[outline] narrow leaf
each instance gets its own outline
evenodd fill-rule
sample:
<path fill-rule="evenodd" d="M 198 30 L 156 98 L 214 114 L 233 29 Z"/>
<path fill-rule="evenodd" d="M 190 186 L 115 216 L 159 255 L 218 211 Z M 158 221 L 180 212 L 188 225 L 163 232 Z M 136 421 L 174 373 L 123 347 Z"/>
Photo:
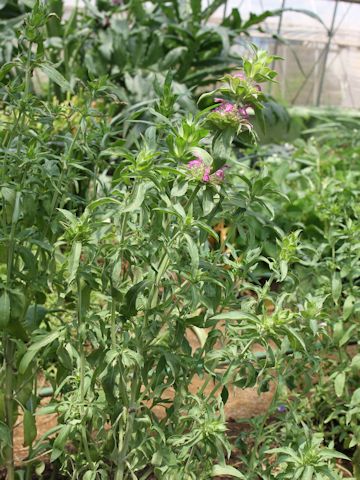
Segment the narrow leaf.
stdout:
<path fill-rule="evenodd" d="M 7 292 L 3 291 L 0 297 L 0 328 L 4 328 L 8 325 L 10 318 L 10 298 Z"/>
<path fill-rule="evenodd" d="M 345 372 L 340 372 L 335 378 L 334 384 L 335 388 L 335 392 L 337 396 L 337 397 L 341 397 L 344 391 L 346 377 Z"/>
<path fill-rule="evenodd" d="M 63 89 L 66 91 L 72 91 L 72 89 L 69 83 L 52 65 L 48 64 L 43 64 L 40 66 L 40 70 L 52 81 L 58 85 Z"/>
<path fill-rule="evenodd" d="M 24 411 L 23 423 L 24 429 L 24 446 L 30 446 L 36 438 L 37 432 L 36 424 L 35 419 L 33 413 L 26 409 Z"/>
<path fill-rule="evenodd" d="M 137 209 L 140 208 L 144 200 L 147 190 L 152 186 L 152 182 L 143 182 L 145 183 L 138 184 L 135 188 L 133 193 L 131 196 L 129 204 L 123 209 L 123 212 L 132 212 Z"/>
<path fill-rule="evenodd" d="M 76 277 L 78 270 L 79 267 L 82 248 L 82 243 L 78 241 L 77 241 L 73 244 L 71 252 L 68 259 L 68 283 L 70 284 Z"/>
<path fill-rule="evenodd" d="M 33 359 L 39 350 L 43 348 L 59 338 L 59 331 L 55 331 L 47 335 L 41 336 L 41 338 L 30 346 L 28 350 L 22 358 L 19 365 L 19 371 L 22 375 L 25 372 L 29 364 Z"/>
<path fill-rule="evenodd" d="M 215 465 L 212 471 L 212 475 L 213 477 L 218 476 L 230 476 L 235 478 L 244 479 L 245 479 L 245 476 L 240 472 L 238 470 L 231 466 L 225 466 Z"/>
<path fill-rule="evenodd" d="M 332 290 L 332 296 L 335 303 L 337 303 L 340 297 L 342 289 L 342 284 L 340 274 L 340 272 L 334 272 L 332 278 L 332 282 L 331 286 Z"/>

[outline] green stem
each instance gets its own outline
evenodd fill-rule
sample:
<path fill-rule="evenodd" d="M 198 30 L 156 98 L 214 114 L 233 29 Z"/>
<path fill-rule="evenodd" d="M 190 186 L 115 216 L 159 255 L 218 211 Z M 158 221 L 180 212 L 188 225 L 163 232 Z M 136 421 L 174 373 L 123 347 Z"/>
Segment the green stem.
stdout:
<path fill-rule="evenodd" d="M 32 480 L 33 463 L 30 461 L 26 466 L 25 480 Z M 33 388 L 34 398 L 37 398 L 38 391 L 37 386 L 37 375 L 35 375 L 33 379 Z M 31 461 L 32 458 L 33 450 L 33 443 L 31 443 L 29 447 L 28 457 Z M 36 406 L 31 398 L 31 413 L 35 415 Z M 37 306 L 37 304 L 35 304 L 35 309 Z"/>
<path fill-rule="evenodd" d="M 128 410 L 125 433 L 119 441 L 119 450 L 117 466 L 115 477 L 115 480 L 124 480 L 125 466 L 125 461 L 129 448 L 131 438 L 133 431 L 134 423 L 136 412 L 136 407 L 135 403 L 139 392 L 138 391 L 139 382 L 137 369 L 135 369 L 134 374 L 131 391 L 131 396 L 130 407 Z"/>
<path fill-rule="evenodd" d="M 192 203 L 201 187 L 201 186 L 200 182 L 194 189 L 192 193 L 186 203 L 184 207 L 185 212 L 187 209 Z"/>
<path fill-rule="evenodd" d="M 269 407 L 268 408 L 267 412 L 263 415 L 259 425 L 256 431 L 255 441 L 250 458 L 249 465 L 249 472 L 251 475 L 255 474 L 255 464 L 259 448 L 258 448 L 263 439 L 263 435 L 264 429 L 276 402 L 277 402 L 278 396 L 279 385 L 277 384 Z"/>
<path fill-rule="evenodd" d="M 62 188 L 62 183 L 65 173 L 67 170 L 67 165 L 68 161 L 70 158 L 73 150 L 78 138 L 80 131 L 80 126 L 79 126 L 73 138 L 69 148 L 67 152 L 64 157 L 63 163 L 63 167 L 60 175 L 59 184 L 59 188 L 55 190 L 52 200 L 50 208 L 49 220 L 49 224 L 54 211 L 58 200 L 59 192 Z M 82 118 L 79 122 L 81 123 Z"/>
<path fill-rule="evenodd" d="M 8 336 L 6 332 L 4 335 L 5 365 L 5 410 L 6 422 L 10 436 L 10 445 L 7 452 L 6 458 L 7 480 L 14 480 L 15 476 L 13 440 L 13 415 L 14 393 L 14 386 L 13 381 L 15 365 L 15 345 Z M 15 247 L 15 234 L 20 201 L 20 192 L 17 192 L 16 195 L 10 234 L 8 249 L 7 276 L 7 286 L 10 287 L 12 277 L 13 263 Z"/>
<path fill-rule="evenodd" d="M 115 319 L 116 309 L 116 303 L 114 298 L 112 298 L 111 307 L 111 347 L 112 349 L 116 349 L 116 323 Z"/>
<path fill-rule="evenodd" d="M 84 422 L 85 414 L 85 383 L 86 363 L 86 359 L 84 345 L 82 322 L 83 322 L 82 301 L 82 293 L 80 281 L 79 276 L 77 279 L 78 303 L 78 345 L 80 358 L 79 367 L 80 389 L 80 409 L 81 421 Z M 90 453 L 87 437 L 86 427 L 83 423 L 81 429 L 81 434 L 84 451 L 90 466 L 92 465 L 92 459 Z"/>
<path fill-rule="evenodd" d="M 13 406 L 14 400 L 13 395 L 14 387 L 13 382 L 14 374 L 13 370 L 14 358 L 14 345 L 9 338 L 5 336 L 5 411 L 6 423 L 9 431 L 10 439 L 10 445 L 6 453 L 6 460 L 7 480 L 15 480 L 14 454 L 13 441 Z"/>

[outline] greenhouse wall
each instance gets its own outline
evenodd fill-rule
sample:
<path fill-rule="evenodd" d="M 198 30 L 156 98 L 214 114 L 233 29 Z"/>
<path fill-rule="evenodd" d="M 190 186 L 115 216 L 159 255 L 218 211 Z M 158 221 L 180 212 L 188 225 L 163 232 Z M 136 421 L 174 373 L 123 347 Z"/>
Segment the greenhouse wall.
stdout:
<path fill-rule="evenodd" d="M 253 31 L 253 42 L 271 50 L 285 59 L 277 62 L 276 68 L 279 72 L 279 83 L 273 90 L 274 94 L 292 105 L 329 105 L 356 108 L 360 108 L 360 3 L 334 0 L 229 0 L 225 10 L 228 14 L 232 8 L 238 8 L 242 17 L 247 18 L 251 12 L 259 14 L 267 10 L 286 9 L 281 15 L 269 17 L 263 24 L 263 32 Z M 215 19 L 219 20 L 224 13 L 223 9 L 217 12 Z"/>

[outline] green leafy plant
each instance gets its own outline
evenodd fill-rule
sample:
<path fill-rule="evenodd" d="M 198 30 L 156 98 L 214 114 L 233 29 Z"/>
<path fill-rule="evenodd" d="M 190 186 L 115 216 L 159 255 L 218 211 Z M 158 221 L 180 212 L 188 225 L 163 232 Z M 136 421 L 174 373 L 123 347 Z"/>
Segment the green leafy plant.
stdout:
<path fill-rule="evenodd" d="M 289 276 L 286 263 L 281 268 L 285 275 L 277 287 L 284 300 L 283 308 L 287 307 L 293 313 L 298 312 L 297 323 L 299 329 L 310 328 L 315 338 L 307 347 L 306 356 L 295 356 L 289 364 L 290 369 L 281 371 L 278 377 L 287 387 L 281 399 L 293 414 L 278 424 L 294 428 L 302 422 L 306 423 L 315 434 L 353 459 L 353 474 L 358 475 L 358 352 L 358 280 L 359 252 L 356 236 L 358 225 L 358 211 L 356 199 L 358 187 L 359 123 L 357 119 L 343 118 L 336 123 L 328 121 L 306 132 L 308 140 L 300 140 L 293 146 L 259 148 L 258 153 L 262 168 L 266 167 L 270 176 L 284 195 L 272 205 L 276 227 L 280 227 L 286 235 L 289 253 L 280 254 L 280 258 L 292 258 L 293 265 Z M 298 474 L 300 478 L 316 478 L 325 474 L 322 470 L 320 449 L 315 456 L 319 462 L 319 470 L 313 465 L 302 464 L 302 457 L 314 448 L 309 436 L 307 441 L 302 444 L 300 457 L 294 450 L 284 463 L 283 476 Z M 265 422 L 268 433 L 261 442 L 263 446 L 279 445 L 277 452 L 284 453 L 283 446 L 288 440 L 274 441 L 275 422 L 266 423 L 270 416 L 266 416 Z M 265 251 L 270 252 L 276 251 L 276 246 L 270 236 L 261 234 Z M 263 461 L 267 463 L 270 473 L 272 468 L 262 451 L 258 466 Z M 341 470 L 334 470 L 332 477 L 337 478 Z M 342 470 L 348 474 L 349 463 Z M 326 450 L 323 467 L 327 464 Z M 300 241 L 294 241 L 300 232 Z M 302 330 L 307 339 L 309 334 Z"/>
<path fill-rule="evenodd" d="M 234 136 L 244 133 L 239 126 L 246 119 L 246 133 L 253 133 L 249 114 L 260 110 L 263 97 L 257 84 L 274 76 L 268 67 L 272 60 L 259 51 L 248 63 L 241 90 L 222 86 L 215 93 L 232 106 L 230 123 L 228 110 L 217 107 L 217 119 L 225 119 L 226 129 L 214 118 L 215 106 L 195 114 L 180 112 L 169 74 L 163 86 L 156 85 L 160 97 L 149 112 L 151 120 L 142 138 L 130 144 L 118 137 L 120 128 L 135 117 L 119 115 L 110 121 L 115 88 L 103 79 L 87 83 L 85 88 L 68 81 L 44 54 L 43 46 L 52 17 L 40 3 L 35 6 L 18 35 L 18 47 L 22 54 L 3 67 L 3 90 L 5 98 L 2 129 L 4 161 L 2 169 L 3 267 L 1 302 L 3 337 L 2 397 L 4 404 L 2 427 L 2 450 L 9 480 L 15 478 L 13 440 L 14 422 L 20 407 L 23 411 L 25 444 L 30 448 L 24 475 L 30 479 L 34 468 L 41 472 L 40 457 L 45 451 L 65 475 L 80 478 L 147 478 L 153 473 L 159 478 L 202 478 L 227 473 L 242 479 L 241 473 L 225 463 L 231 449 L 226 439 L 222 408 L 229 382 L 248 385 L 247 372 L 252 370 L 251 385 L 259 374 L 253 366 L 248 340 L 241 340 L 235 313 L 223 331 L 217 324 L 231 314 L 219 314 L 220 310 L 237 307 L 237 285 L 260 253 L 248 251 L 248 263 L 233 269 L 213 228 L 220 216 L 230 217 L 239 209 L 236 183 L 232 186 L 225 162 L 233 156 L 231 145 Z M 39 70 L 53 85 L 67 93 L 70 104 L 52 100 L 45 103 L 32 89 L 31 80 Z M 265 183 L 243 179 L 249 190 L 243 194 L 248 206 L 265 203 L 261 196 L 270 192 Z M 57 412 L 59 424 L 37 440 L 35 413 Z M 39 411 L 38 372 L 44 373 L 54 392 L 51 403 Z M 187 331 L 196 331 L 200 344 L 195 350 L 190 346 Z M 197 393 L 190 390 L 191 381 L 199 375 L 204 384 Z M 245 330 L 251 336 L 254 313 L 247 312 Z M 239 77 L 225 76 L 224 82 L 235 83 Z M 239 217 L 239 224 L 246 224 L 246 210 Z M 221 350 L 213 349 L 218 340 L 225 345 Z M 301 341 L 293 336 L 294 346 L 301 348 Z M 7 75 L 14 69 L 25 75 Z M 69 96 L 74 87 L 77 96 Z"/>
<path fill-rule="evenodd" d="M 240 478 L 340 478 L 353 457 L 353 475 L 359 475 L 359 355 L 351 349 L 358 343 L 359 281 L 358 212 L 358 122 L 349 118 L 340 123 L 317 126 L 293 145 L 252 147 L 260 129 L 270 125 L 262 83 L 274 81 L 273 57 L 254 47 L 249 58 L 232 55 L 237 35 L 271 14 L 267 12 L 244 23 L 234 10 L 218 27 L 206 23 L 222 2 L 214 2 L 204 9 L 199 2 L 159 2 L 99 3 L 64 17 L 60 0 L 45 5 L 37 1 L 31 7 L 6 3 L 1 14 L 12 19 L 2 31 L 0 81 L 2 96 L 0 119 L 1 154 L 0 319 L 1 334 L 0 405 L 0 458 L 10 480 L 44 478 L 47 458 L 56 477 L 92 479 L 207 479 L 214 476 Z M 230 465 L 231 449 L 224 411 L 231 387 L 243 389 L 256 386 L 263 393 L 276 383 L 276 389 L 269 411 L 254 419 L 244 419 L 251 431 L 238 437 L 240 468 Z M 15 470 L 13 432 L 18 422 L 23 422 L 27 459 Z M 56 412 L 57 424 L 37 436 L 36 417 Z M 198 108 L 188 89 L 201 89 Z M 203 88 L 213 82 L 218 87 L 206 94 Z M 45 394 L 51 398 L 45 406 L 40 403 Z M 40 376 L 47 387 L 39 388 Z"/>

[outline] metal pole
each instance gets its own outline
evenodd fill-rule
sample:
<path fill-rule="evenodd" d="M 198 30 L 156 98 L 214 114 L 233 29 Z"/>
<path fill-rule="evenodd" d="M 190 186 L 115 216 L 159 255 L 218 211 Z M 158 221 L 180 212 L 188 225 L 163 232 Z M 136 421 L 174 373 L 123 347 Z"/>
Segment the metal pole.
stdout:
<path fill-rule="evenodd" d="M 281 11 L 279 18 L 279 20 L 277 30 L 277 36 L 275 45 L 274 50 L 274 56 L 278 55 L 279 40 L 278 38 L 280 34 L 282 25 L 283 17 L 283 11 L 285 7 L 286 1 L 287 0 L 282 0 Z M 272 84 L 270 81 L 269 88 L 269 94 L 271 95 L 272 88 Z M 274 69 L 276 60 L 275 59 L 272 63 L 271 68 Z"/>
<path fill-rule="evenodd" d="M 286 0 L 282 0 L 281 11 L 278 24 L 277 31 L 277 37 L 278 37 L 279 37 L 281 30 L 283 18 L 283 11 L 285 7 L 286 3 Z M 274 55 L 277 55 L 278 51 L 279 42 L 278 38 L 276 40 L 276 42 L 274 51 Z"/>
<path fill-rule="evenodd" d="M 334 30 L 337 11 L 339 3 L 339 0 L 336 0 L 336 2 L 334 8 L 331 26 L 329 30 L 328 31 L 328 41 L 325 47 L 325 52 L 322 69 L 317 97 L 316 105 L 319 106 L 320 104 L 324 82 L 327 62 L 331 44 L 332 39 L 334 34 Z"/>

